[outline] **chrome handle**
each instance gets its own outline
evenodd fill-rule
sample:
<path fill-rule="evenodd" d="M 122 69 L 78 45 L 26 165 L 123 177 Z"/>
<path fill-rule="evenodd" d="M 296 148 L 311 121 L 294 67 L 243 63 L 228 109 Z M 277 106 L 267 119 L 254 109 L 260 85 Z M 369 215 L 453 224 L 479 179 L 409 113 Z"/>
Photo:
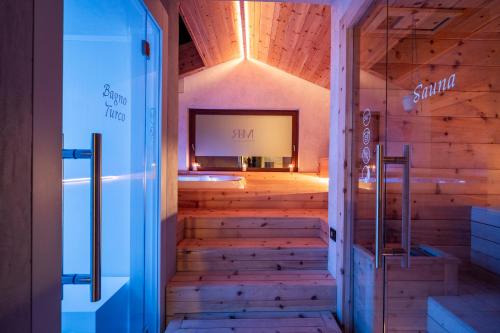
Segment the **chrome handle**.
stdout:
<path fill-rule="evenodd" d="M 403 150 L 403 157 L 405 161 L 403 165 L 402 194 L 402 227 L 401 246 L 404 251 L 402 267 L 410 268 L 411 235 L 411 221 L 410 188 L 410 169 L 411 165 L 410 154 L 410 145 L 404 145 Z"/>
<path fill-rule="evenodd" d="M 102 218 L 102 135 L 99 133 L 92 133 L 92 145 L 91 149 L 62 149 L 62 159 L 91 159 L 91 241 L 90 268 L 90 274 L 64 274 L 62 277 L 62 284 L 90 284 L 91 302 L 98 302 L 101 298 L 101 240 Z"/>
<path fill-rule="evenodd" d="M 377 269 L 381 267 L 381 264 L 383 259 L 384 247 L 385 205 L 385 173 L 384 152 L 384 148 L 382 144 L 378 144 L 376 152 L 376 221 L 375 254 L 375 266 Z"/>
<path fill-rule="evenodd" d="M 101 300 L 101 238 L 102 216 L 102 135 L 99 133 L 92 133 L 92 147 L 91 170 L 91 180 L 92 184 L 91 195 L 92 204 L 91 211 L 91 262 L 90 285 L 91 297 L 92 303 Z"/>
<path fill-rule="evenodd" d="M 411 234 L 411 216 L 410 193 L 410 145 L 404 145 L 403 150 L 403 156 L 389 157 L 384 157 L 384 148 L 382 144 L 377 145 L 376 166 L 377 170 L 376 183 L 376 219 L 375 254 L 375 266 L 377 269 L 381 267 L 384 256 L 402 256 L 402 268 L 410 268 Z M 389 164 L 399 164 L 403 165 L 402 193 L 402 209 L 401 242 L 401 249 L 386 249 L 384 236 L 385 224 L 385 166 Z"/>

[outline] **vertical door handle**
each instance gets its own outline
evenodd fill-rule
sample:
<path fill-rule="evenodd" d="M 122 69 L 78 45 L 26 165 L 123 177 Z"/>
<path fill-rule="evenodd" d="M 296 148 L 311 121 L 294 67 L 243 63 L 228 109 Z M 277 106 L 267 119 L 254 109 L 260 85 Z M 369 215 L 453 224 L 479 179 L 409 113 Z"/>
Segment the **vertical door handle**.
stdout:
<path fill-rule="evenodd" d="M 92 147 L 91 170 L 91 183 L 92 181 L 91 197 L 92 202 L 91 213 L 91 277 L 90 287 L 92 303 L 101 300 L 101 242 L 102 220 L 102 135 L 99 133 L 92 133 Z"/>
<path fill-rule="evenodd" d="M 376 152 L 376 227 L 375 234 L 376 232 L 375 243 L 375 265 L 377 269 L 381 267 L 384 251 L 384 243 L 385 211 L 385 174 L 384 151 L 384 147 L 382 144 L 378 144 Z"/>
<path fill-rule="evenodd" d="M 401 246 L 404 251 L 402 262 L 402 267 L 409 268 L 410 266 L 411 238 L 411 217 L 410 184 L 410 169 L 411 165 L 410 152 L 410 145 L 406 144 L 403 148 L 403 156 L 404 160 L 403 167 L 402 190 L 402 205 Z"/>
<path fill-rule="evenodd" d="M 98 302 L 101 298 L 101 242 L 102 220 L 102 134 L 98 133 L 92 133 L 91 149 L 62 149 L 62 159 L 91 159 L 91 208 L 90 225 L 91 235 L 90 240 L 91 242 L 90 247 L 91 251 L 90 256 L 90 274 L 63 274 L 62 279 L 62 284 L 90 284 L 90 297 L 92 302 Z"/>
<path fill-rule="evenodd" d="M 384 147 L 380 143 L 377 147 L 376 166 L 377 170 L 376 185 L 376 225 L 375 248 L 375 266 L 377 269 L 381 267 L 384 256 L 402 256 L 402 267 L 406 268 L 410 267 L 411 237 L 411 212 L 410 189 L 410 169 L 411 165 L 410 156 L 410 145 L 404 145 L 403 150 L 403 156 L 389 157 L 384 156 Z M 391 164 L 398 164 L 403 165 L 402 190 L 402 202 L 401 243 L 401 248 L 397 249 L 385 249 L 385 242 L 384 234 L 385 226 L 385 166 Z"/>

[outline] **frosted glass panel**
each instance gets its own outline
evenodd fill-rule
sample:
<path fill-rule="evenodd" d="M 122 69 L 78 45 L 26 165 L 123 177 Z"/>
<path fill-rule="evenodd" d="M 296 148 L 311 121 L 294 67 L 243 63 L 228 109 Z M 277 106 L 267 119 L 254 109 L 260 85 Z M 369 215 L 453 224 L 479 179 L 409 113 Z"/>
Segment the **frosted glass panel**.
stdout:
<path fill-rule="evenodd" d="M 291 156 L 292 152 L 292 116 L 269 116 L 247 115 L 197 115 L 196 124 L 196 156 Z"/>
<path fill-rule="evenodd" d="M 156 248 L 151 243 L 158 231 L 151 226 L 157 225 L 159 124 L 160 32 L 139 0 L 64 0 L 63 119 L 64 149 L 90 149 L 91 132 L 102 133 L 102 256 L 103 296 L 100 302 L 90 303 L 89 285 L 65 285 L 63 290 L 62 313 L 62 332 L 143 332 L 145 327 L 146 277 L 154 274 L 151 267 Z M 90 160 L 64 160 L 63 274 L 90 274 Z M 143 53 L 143 42 L 151 39 L 151 55 L 147 58 Z M 144 259 L 147 252 L 149 263 Z"/>

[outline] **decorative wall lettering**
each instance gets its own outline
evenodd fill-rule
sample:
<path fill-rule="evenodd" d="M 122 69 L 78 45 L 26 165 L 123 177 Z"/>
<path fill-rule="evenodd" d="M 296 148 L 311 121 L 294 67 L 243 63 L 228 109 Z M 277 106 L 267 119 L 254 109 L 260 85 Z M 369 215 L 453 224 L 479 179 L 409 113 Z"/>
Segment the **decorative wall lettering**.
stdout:
<path fill-rule="evenodd" d="M 418 83 L 413 92 L 413 101 L 416 105 L 420 101 L 431 97 L 444 91 L 449 90 L 455 87 L 456 83 L 456 74 L 452 73 L 448 78 L 444 78 L 427 86 L 423 86 L 422 82 Z"/>
<path fill-rule="evenodd" d="M 254 129 L 233 129 L 232 134 L 232 139 L 235 140 L 247 140 L 251 141 L 254 140 Z"/>
<path fill-rule="evenodd" d="M 106 117 L 122 121 L 123 123 L 125 120 L 125 114 L 115 109 L 113 109 L 113 105 L 107 103 L 109 102 L 105 101 L 106 111 L 105 110 L 105 115 Z"/>
<path fill-rule="evenodd" d="M 104 87 L 103 97 L 108 97 L 113 103 L 116 107 L 118 104 L 122 104 L 123 106 L 127 105 L 127 98 L 110 89 L 110 84 L 105 84 Z"/>
<path fill-rule="evenodd" d="M 120 121 L 125 122 L 126 117 L 125 113 L 120 111 L 119 108 L 127 105 L 127 98 L 111 89 L 111 84 L 105 84 L 104 89 L 102 95 L 105 99 L 104 103 L 105 107 L 105 117 L 112 119 Z"/>

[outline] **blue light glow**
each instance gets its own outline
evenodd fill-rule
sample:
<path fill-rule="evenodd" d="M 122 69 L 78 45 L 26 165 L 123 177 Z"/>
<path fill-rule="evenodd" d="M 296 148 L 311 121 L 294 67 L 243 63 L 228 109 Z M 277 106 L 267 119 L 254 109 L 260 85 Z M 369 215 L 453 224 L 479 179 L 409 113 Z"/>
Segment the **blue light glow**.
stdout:
<path fill-rule="evenodd" d="M 154 266 L 156 239 L 158 215 L 158 179 L 160 79 L 161 32 L 140 0 L 64 0 L 63 117 L 64 149 L 89 149 L 93 132 L 102 133 L 102 164 L 103 168 L 102 211 L 102 256 L 103 300 L 91 304 L 87 285 L 64 286 L 62 332 L 109 332 L 111 322 L 122 321 L 119 332 L 142 332 L 147 320 L 146 299 L 147 285 L 145 267 Z M 63 274 L 90 274 L 90 160 L 64 160 L 63 251 Z M 142 53 L 143 40 L 150 42 L 152 51 L 149 61 Z"/>

